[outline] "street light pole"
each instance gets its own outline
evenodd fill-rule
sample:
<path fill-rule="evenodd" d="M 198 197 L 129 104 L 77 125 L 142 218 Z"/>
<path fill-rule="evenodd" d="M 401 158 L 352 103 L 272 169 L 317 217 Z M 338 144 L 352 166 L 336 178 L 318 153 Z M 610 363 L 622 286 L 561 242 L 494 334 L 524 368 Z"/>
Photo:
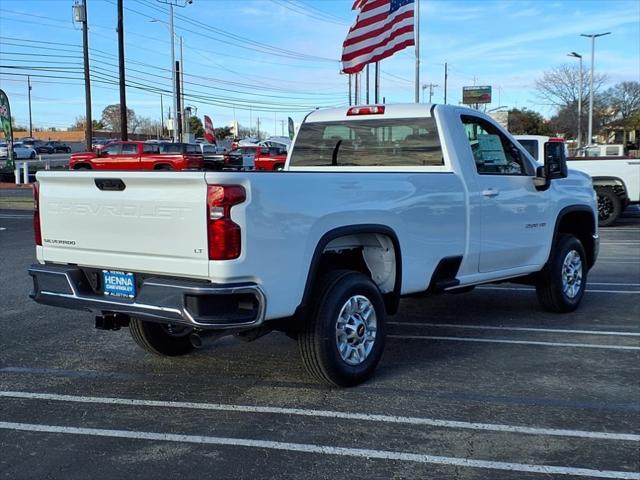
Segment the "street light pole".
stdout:
<path fill-rule="evenodd" d="M 575 52 L 571 52 L 568 56 L 574 57 L 579 59 L 579 86 L 578 109 L 578 149 L 582 148 L 582 108 L 583 86 L 583 72 L 582 55 Z"/>
<path fill-rule="evenodd" d="M 590 85 L 589 100 L 589 109 L 588 132 L 587 145 L 591 144 L 592 140 L 593 132 L 593 90 L 594 68 L 594 63 L 595 41 L 596 38 L 610 34 L 612 32 L 604 32 L 606 33 L 594 34 L 581 34 L 581 36 L 591 38 L 592 42 L 591 61 Z"/>

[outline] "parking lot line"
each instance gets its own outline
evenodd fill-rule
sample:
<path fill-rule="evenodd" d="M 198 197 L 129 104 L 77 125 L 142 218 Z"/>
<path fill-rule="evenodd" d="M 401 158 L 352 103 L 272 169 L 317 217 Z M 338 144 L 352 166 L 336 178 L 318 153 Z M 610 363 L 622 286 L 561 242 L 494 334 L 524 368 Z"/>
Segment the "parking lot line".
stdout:
<path fill-rule="evenodd" d="M 482 460 L 383 450 L 353 448 L 252 439 L 166 433 L 75 427 L 5 422 L 0 422 L 0 429 L 47 433 L 56 433 L 104 437 L 200 444 L 266 449 L 361 458 L 388 460 L 484 469 L 546 474 L 567 475 L 586 477 L 640 480 L 640 473 L 634 472 L 590 469 L 586 468 L 528 464 Z"/>
<path fill-rule="evenodd" d="M 640 442 L 640 435 L 631 433 L 601 432 L 566 429 L 542 428 L 524 426 L 457 421 L 427 418 L 338 411 L 262 406 L 241 405 L 210 403 L 165 401 L 109 397 L 98 397 L 10 391 L 0 391 L 0 397 L 80 403 L 88 403 L 112 405 L 137 406 L 200 410 L 288 415 L 376 422 L 380 423 L 438 427 L 537 435 L 584 438 L 606 440 Z"/>
<path fill-rule="evenodd" d="M 516 291 L 524 291 L 533 292 L 536 290 L 532 287 L 501 287 L 483 286 L 479 286 L 478 289 L 483 290 L 493 290 Z M 640 290 L 614 290 L 592 289 L 586 289 L 585 292 L 588 293 L 605 293 L 628 294 L 640 294 Z M 635 263 L 633 262 L 616 262 L 619 263 Z"/>
<path fill-rule="evenodd" d="M 640 287 L 640 283 L 625 283 L 605 282 L 595 282 L 589 281 L 588 283 L 591 285 L 595 285 L 614 286 L 623 286 L 636 287 Z"/>
<path fill-rule="evenodd" d="M 389 338 L 403 339 L 430 340 L 456 341 L 465 342 L 495 343 L 529 345 L 579 348 L 607 349 L 614 350 L 640 351 L 640 346 L 624 346 L 612 345 L 592 344 L 553 342 L 511 340 L 483 338 L 463 337 L 435 336 L 407 335 L 388 335 Z"/>
<path fill-rule="evenodd" d="M 533 332 L 555 333 L 576 334 L 583 334 L 611 336 L 629 336 L 640 337 L 640 333 L 604 331 L 586 330 L 551 329 L 527 327 L 507 327 L 499 326 L 477 325 L 455 324 L 418 323 L 416 322 L 386 322 L 390 325 L 426 327 L 456 328 L 463 329 L 490 330 L 520 331 Z"/>

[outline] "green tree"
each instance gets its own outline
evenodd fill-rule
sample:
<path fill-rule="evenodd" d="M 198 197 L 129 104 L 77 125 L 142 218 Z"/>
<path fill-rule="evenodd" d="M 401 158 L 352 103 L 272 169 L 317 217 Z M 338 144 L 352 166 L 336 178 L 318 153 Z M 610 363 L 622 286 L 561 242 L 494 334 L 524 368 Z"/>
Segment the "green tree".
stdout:
<path fill-rule="evenodd" d="M 195 137 L 203 137 L 204 133 L 204 130 L 203 125 L 200 119 L 196 116 L 190 116 L 188 121 L 189 125 L 189 131 L 195 135 Z"/>
<path fill-rule="evenodd" d="M 215 128 L 214 131 L 216 138 L 216 139 L 221 140 L 227 139 L 228 137 L 232 137 L 232 131 L 231 127 L 221 127 L 219 128 Z"/>
<path fill-rule="evenodd" d="M 75 131 L 81 131 L 85 129 L 86 117 L 84 116 L 78 116 L 73 124 L 68 128 Z M 92 130 L 101 130 L 105 129 L 104 124 L 100 121 L 94 119 L 92 122 Z"/>
<path fill-rule="evenodd" d="M 509 131 L 514 134 L 544 135 L 548 135 L 550 132 L 549 126 L 541 114 L 524 108 L 521 110 L 514 108 L 508 111 L 508 119 Z"/>

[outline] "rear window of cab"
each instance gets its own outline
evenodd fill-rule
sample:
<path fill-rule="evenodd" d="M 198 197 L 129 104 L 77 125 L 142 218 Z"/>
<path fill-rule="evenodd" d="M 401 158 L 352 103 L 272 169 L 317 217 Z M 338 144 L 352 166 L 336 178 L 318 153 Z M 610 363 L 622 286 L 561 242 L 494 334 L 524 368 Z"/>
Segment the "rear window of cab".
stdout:
<path fill-rule="evenodd" d="M 304 123 L 299 130 L 294 148 L 291 155 L 290 166 L 297 167 L 330 166 L 376 166 L 399 167 L 442 166 L 444 162 L 435 120 L 431 118 L 416 118 L 412 119 L 380 119 L 366 120 Z"/>

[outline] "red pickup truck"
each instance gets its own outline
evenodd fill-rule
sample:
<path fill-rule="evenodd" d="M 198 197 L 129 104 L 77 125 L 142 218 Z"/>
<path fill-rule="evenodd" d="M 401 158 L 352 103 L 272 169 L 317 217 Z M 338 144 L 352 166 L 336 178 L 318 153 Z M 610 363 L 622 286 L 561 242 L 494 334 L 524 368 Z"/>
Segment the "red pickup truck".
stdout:
<path fill-rule="evenodd" d="M 70 170 L 180 170 L 202 169 L 204 161 L 202 153 L 197 145 L 180 143 L 148 143 L 140 141 L 129 141 L 127 142 L 114 142 L 97 152 L 88 152 L 72 154 L 69 163 Z"/>
<path fill-rule="evenodd" d="M 255 170 L 270 171 L 278 171 L 283 170 L 287 156 L 286 150 L 275 147 L 271 147 L 256 145 L 250 145 L 246 146 L 240 146 L 229 153 L 225 159 L 225 166 L 233 168 L 239 168 L 243 167 L 243 156 L 248 155 L 253 156 Z"/>

